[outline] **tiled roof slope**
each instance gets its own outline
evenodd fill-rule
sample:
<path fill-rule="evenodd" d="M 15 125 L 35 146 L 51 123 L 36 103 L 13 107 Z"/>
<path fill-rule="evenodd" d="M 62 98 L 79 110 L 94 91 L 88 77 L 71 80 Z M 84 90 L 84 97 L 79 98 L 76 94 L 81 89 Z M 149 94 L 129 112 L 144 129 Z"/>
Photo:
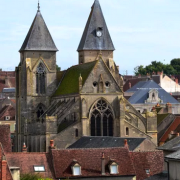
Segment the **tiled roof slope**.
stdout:
<path fill-rule="evenodd" d="M 158 91 L 158 95 L 161 100 L 163 100 L 163 104 L 165 104 L 169 102 L 169 103 L 174 104 L 179 104 L 179 102 L 175 99 L 168 93 L 163 89 L 156 83 L 152 80 L 147 81 L 137 92 L 136 92 L 127 100 L 132 104 L 141 104 L 145 103 L 145 101 L 149 96 L 149 91 L 152 89 L 156 89 Z"/>
<path fill-rule="evenodd" d="M 6 152 L 11 152 L 12 150 L 11 142 L 10 133 L 10 125 L 0 125 L 0 142 L 2 145 L 5 153 Z"/>
<path fill-rule="evenodd" d="M 110 174 L 108 168 L 108 164 L 112 158 L 119 166 L 119 176 L 134 175 L 135 173 L 131 158 L 129 152 L 127 148 L 106 148 L 104 149 L 76 149 L 52 150 L 53 163 L 54 167 L 55 173 L 56 178 L 66 177 L 70 177 L 74 176 L 72 174 L 71 165 L 73 161 L 74 160 L 75 160 L 79 163 L 81 167 L 82 175 L 78 177 L 86 176 L 84 177 L 93 177 L 102 176 L 101 173 L 101 162 L 102 152 L 103 152 L 105 156 L 106 176 L 110 176 Z"/>
<path fill-rule="evenodd" d="M 83 80 L 83 84 L 84 84 L 89 74 L 92 70 L 95 65 L 98 61 L 94 61 L 92 62 L 86 63 L 74 66 L 73 66 L 67 70 L 62 80 L 62 81 L 54 94 L 54 96 L 58 96 L 68 94 L 77 94 L 79 91 L 79 78 L 81 74 Z"/>
<path fill-rule="evenodd" d="M 15 120 L 15 108 L 13 106 L 9 105 L 5 105 L 0 111 L 0 120 L 3 121 L 5 120 L 5 116 L 10 116 L 10 120 Z"/>
<path fill-rule="evenodd" d="M 163 170 L 163 166 L 164 158 L 163 151 L 150 151 L 148 152 L 131 152 L 130 151 L 133 162 L 136 173 L 136 176 L 137 180 L 143 180 L 148 177 L 145 170 L 148 169 L 150 170 L 150 174 L 151 176 L 155 174 L 161 173 Z"/>
<path fill-rule="evenodd" d="M 163 146 L 158 147 L 159 150 L 173 151 L 177 151 L 175 150 L 180 149 L 180 136 L 179 136 L 177 137 L 176 137 L 162 145 Z"/>
<path fill-rule="evenodd" d="M 27 50 L 30 51 L 34 50 L 45 51 L 58 51 L 49 31 L 41 14 L 39 10 L 36 15 L 28 33 L 22 46 L 19 52 Z"/>
<path fill-rule="evenodd" d="M 120 147 L 124 147 L 124 140 L 127 139 L 128 144 L 130 152 L 136 149 L 145 139 L 146 138 L 128 138 L 110 137 L 83 137 L 76 141 L 75 143 L 68 147 L 68 149 L 79 148 L 107 148 Z"/>
<path fill-rule="evenodd" d="M 140 88 L 148 81 L 140 81 L 133 86 L 133 87 L 126 91 L 127 92 L 135 92 L 139 90 L 139 88 Z"/>
<path fill-rule="evenodd" d="M 100 5 L 99 0 L 95 0 L 89 17 L 87 23 L 81 40 L 78 49 L 78 51 L 85 50 L 115 50 L 114 46 L 109 33 Z M 96 32 L 97 28 L 103 28 L 102 31 L 102 35 L 101 37 L 97 37 Z"/>
<path fill-rule="evenodd" d="M 163 135 L 159 140 L 159 141 L 164 142 L 166 142 L 169 138 L 169 133 L 170 135 L 171 131 L 175 131 L 176 129 L 180 124 L 180 116 L 179 116 L 177 117 L 176 117 L 174 121 L 170 124 Z"/>
<path fill-rule="evenodd" d="M 4 155 L 4 150 L 1 143 L 0 141 L 0 179 L 3 180 L 13 180 L 10 170 L 8 165 L 7 163 L 6 174 L 3 172 L 1 172 L 5 170 L 6 169 L 2 169 L 2 159 Z M 6 175 L 6 179 L 2 177 L 2 173 Z"/>
<path fill-rule="evenodd" d="M 51 162 L 51 157 L 49 153 L 16 153 L 12 152 L 14 153 L 7 153 L 5 154 L 7 159 L 8 165 L 11 167 L 20 167 L 21 174 L 32 173 L 34 173 L 34 165 L 44 165 L 45 169 L 45 172 L 40 172 L 40 174 L 42 177 L 43 178 L 50 178 L 54 179 L 53 170 L 53 168 Z"/>

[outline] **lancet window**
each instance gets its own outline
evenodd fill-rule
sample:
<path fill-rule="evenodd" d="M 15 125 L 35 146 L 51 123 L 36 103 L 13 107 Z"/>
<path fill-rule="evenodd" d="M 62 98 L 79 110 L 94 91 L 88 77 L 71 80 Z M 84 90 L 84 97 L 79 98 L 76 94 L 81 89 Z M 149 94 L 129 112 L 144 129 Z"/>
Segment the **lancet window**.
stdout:
<path fill-rule="evenodd" d="M 46 73 L 44 65 L 43 65 L 41 62 L 37 68 L 36 75 L 36 93 L 39 94 L 45 94 L 45 90 L 46 84 L 45 86 L 46 78 Z"/>
<path fill-rule="evenodd" d="M 108 105 L 104 100 L 99 100 L 94 106 L 92 111 L 91 118 L 91 136 L 113 136 L 113 114 L 111 109 Z"/>

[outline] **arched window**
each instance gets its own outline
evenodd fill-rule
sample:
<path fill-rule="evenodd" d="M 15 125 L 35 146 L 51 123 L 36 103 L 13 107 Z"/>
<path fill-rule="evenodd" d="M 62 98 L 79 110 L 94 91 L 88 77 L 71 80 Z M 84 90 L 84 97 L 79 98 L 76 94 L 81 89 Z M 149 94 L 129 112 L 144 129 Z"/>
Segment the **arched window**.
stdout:
<path fill-rule="evenodd" d="M 38 120 L 41 116 L 42 115 L 44 114 L 43 105 L 41 103 L 38 107 L 38 108 L 36 112 L 37 116 L 37 118 Z"/>
<path fill-rule="evenodd" d="M 45 86 L 46 72 L 43 64 L 41 62 L 37 68 L 36 75 L 36 93 L 39 94 L 45 94 Z"/>
<path fill-rule="evenodd" d="M 113 136 L 113 114 L 110 107 L 108 105 L 104 100 L 100 100 L 94 105 L 91 116 L 91 136 Z"/>

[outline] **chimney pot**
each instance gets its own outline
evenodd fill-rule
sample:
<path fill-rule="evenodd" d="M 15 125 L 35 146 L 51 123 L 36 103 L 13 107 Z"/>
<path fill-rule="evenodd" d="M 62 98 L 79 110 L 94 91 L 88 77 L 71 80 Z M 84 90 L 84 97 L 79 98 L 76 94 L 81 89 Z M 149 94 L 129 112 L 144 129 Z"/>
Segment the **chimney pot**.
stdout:
<path fill-rule="evenodd" d="M 51 149 L 52 149 L 56 148 L 54 146 L 54 140 L 50 140 L 50 145 Z"/>
<path fill-rule="evenodd" d="M 22 152 L 27 152 L 27 148 L 25 142 L 23 145 Z"/>
<path fill-rule="evenodd" d="M 102 175 L 105 175 L 105 157 L 104 153 L 102 153 L 101 162 L 101 171 Z"/>
<path fill-rule="evenodd" d="M 126 138 L 124 141 L 124 147 L 129 148 L 128 146 L 128 142 Z"/>

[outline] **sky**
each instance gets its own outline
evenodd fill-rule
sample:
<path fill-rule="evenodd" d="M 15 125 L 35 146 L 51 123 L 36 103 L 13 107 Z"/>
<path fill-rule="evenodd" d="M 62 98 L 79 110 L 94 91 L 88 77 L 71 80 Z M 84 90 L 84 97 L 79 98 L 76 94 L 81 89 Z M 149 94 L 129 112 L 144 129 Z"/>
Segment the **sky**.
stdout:
<path fill-rule="evenodd" d="M 146 66 L 155 60 L 168 64 L 174 58 L 180 58 L 180 1 L 174 0 L 99 0 L 101 5 L 108 28 L 116 50 L 114 52 L 114 60 L 120 67 L 120 73 L 124 75 L 127 73 L 129 75 L 134 74 L 134 68 L 137 66 L 142 65 Z M 41 13 L 46 23 L 56 45 L 59 51 L 57 53 L 57 63 L 61 68 L 63 70 L 73 65 L 78 64 L 78 56 L 77 49 L 94 0 L 40 0 Z M 23 43 L 37 11 L 37 6 L 38 0 L 0 0 L 0 60 L 1 64 L 0 67 L 5 71 L 14 70 L 19 63 L 20 59 L 19 50 Z"/>

